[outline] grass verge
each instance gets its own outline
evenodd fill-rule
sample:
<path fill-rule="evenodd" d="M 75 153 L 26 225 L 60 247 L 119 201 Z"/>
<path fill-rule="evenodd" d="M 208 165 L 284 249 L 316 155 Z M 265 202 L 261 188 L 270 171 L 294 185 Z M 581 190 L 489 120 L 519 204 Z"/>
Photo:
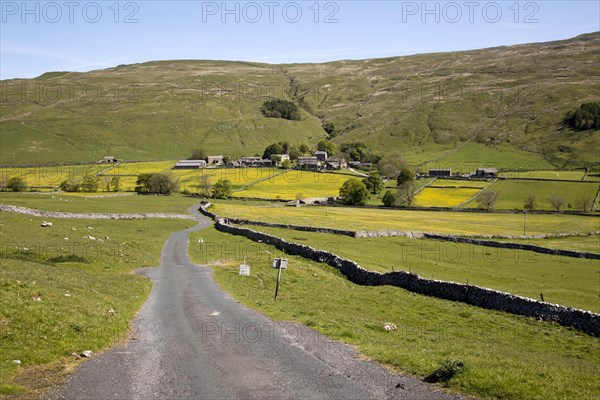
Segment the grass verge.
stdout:
<path fill-rule="evenodd" d="M 189 226 L 192 221 L 160 220 L 128 221 L 100 220 L 54 220 L 52 227 L 40 228 L 42 219 L 1 212 L 0 233 L 1 243 L 0 276 L 0 395 L 23 394 L 27 399 L 41 395 L 47 384 L 60 382 L 65 373 L 73 369 L 76 360 L 69 355 L 89 349 L 96 353 L 127 337 L 129 323 L 149 293 L 151 282 L 131 272 L 135 269 L 144 266 L 158 266 L 163 243 L 169 233 Z M 14 365 L 11 360 L 21 360 L 21 366 Z M 113 317 L 107 313 L 111 308 L 116 312 Z M 47 383 L 45 376 L 52 377 Z"/>

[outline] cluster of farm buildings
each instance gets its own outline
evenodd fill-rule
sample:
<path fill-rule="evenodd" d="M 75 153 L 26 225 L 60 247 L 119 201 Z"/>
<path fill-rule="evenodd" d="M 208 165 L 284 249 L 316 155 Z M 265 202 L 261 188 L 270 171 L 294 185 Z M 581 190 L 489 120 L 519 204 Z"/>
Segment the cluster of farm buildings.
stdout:
<path fill-rule="evenodd" d="M 216 167 L 239 168 L 273 167 L 284 161 L 290 161 L 289 154 L 279 154 L 273 156 L 272 159 L 264 159 L 261 157 L 243 157 L 237 160 L 225 162 L 223 155 L 208 156 L 204 159 L 196 160 L 191 160 L 187 159 L 178 161 L 173 169 L 196 169 Z M 344 158 L 335 157 L 329 158 L 327 152 L 323 151 L 318 151 L 312 156 L 302 156 L 297 159 L 294 168 L 296 169 L 312 171 L 335 170 L 339 170 L 351 168 L 358 168 L 371 169 L 373 164 L 354 161 L 347 162 Z M 498 169 L 489 167 L 476 169 L 476 173 L 457 177 L 467 178 L 493 179 L 498 177 Z M 444 169 L 429 169 L 428 173 L 420 177 L 432 177 L 445 178 L 456 177 L 452 172 L 450 168 Z M 112 156 L 106 156 L 98 163 L 117 163 L 119 160 Z"/>
<path fill-rule="evenodd" d="M 278 154 L 269 159 L 264 159 L 261 157 L 243 157 L 239 159 L 225 162 L 223 155 L 213 156 L 208 156 L 204 159 L 198 160 L 180 160 L 174 167 L 174 169 L 194 169 L 216 167 L 239 168 L 262 167 L 273 167 L 285 161 L 291 161 L 288 154 Z M 318 151 L 312 156 L 302 156 L 297 158 L 294 168 L 297 169 L 313 171 L 332 170 L 338 170 L 350 168 L 369 168 L 373 166 L 369 163 L 363 163 L 356 161 L 346 162 L 345 158 L 329 158 L 327 152 L 323 151 Z"/>

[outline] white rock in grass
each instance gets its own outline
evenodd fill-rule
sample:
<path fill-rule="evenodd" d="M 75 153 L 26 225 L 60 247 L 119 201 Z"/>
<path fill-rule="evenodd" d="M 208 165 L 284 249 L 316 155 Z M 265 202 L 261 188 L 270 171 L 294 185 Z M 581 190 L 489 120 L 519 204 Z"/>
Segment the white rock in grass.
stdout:
<path fill-rule="evenodd" d="M 21 360 L 12 360 L 12 363 L 16 365 L 20 365 L 21 364 Z"/>
<path fill-rule="evenodd" d="M 94 241 L 97 239 L 95 237 L 89 236 L 88 237 L 89 239 Z"/>
<path fill-rule="evenodd" d="M 391 323 L 388 323 L 384 324 L 384 329 L 387 331 L 397 331 L 397 326 L 395 324 Z"/>
<path fill-rule="evenodd" d="M 88 358 L 92 357 L 92 351 L 90 350 L 86 350 L 84 351 L 79 355 L 82 357 Z"/>
<path fill-rule="evenodd" d="M 42 300 L 41 296 L 37 295 L 38 296 L 33 296 L 33 301 L 39 302 L 43 301 Z"/>
<path fill-rule="evenodd" d="M 115 316 L 115 312 L 114 309 L 110 308 L 112 309 L 108 310 L 107 314 L 109 315 L 107 316 L 111 316 L 114 317 Z"/>
<path fill-rule="evenodd" d="M 65 293 L 64 296 L 67 297 L 71 297 L 71 294 L 67 293 Z"/>

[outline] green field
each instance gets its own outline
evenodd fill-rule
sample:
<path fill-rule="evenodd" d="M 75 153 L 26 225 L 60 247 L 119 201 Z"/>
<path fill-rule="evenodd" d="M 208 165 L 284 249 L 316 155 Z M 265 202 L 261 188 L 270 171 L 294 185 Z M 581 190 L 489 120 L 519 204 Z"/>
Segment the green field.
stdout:
<path fill-rule="evenodd" d="M 198 199 L 179 195 L 165 196 L 146 196 L 134 195 L 92 198 L 84 196 L 80 193 L 41 194 L 37 193 L 18 193 L 0 192 L 0 203 L 13 205 L 48 211 L 91 213 L 171 213 L 186 214 L 189 207 L 198 202 Z"/>
<path fill-rule="evenodd" d="M 150 292 L 150 281 L 131 272 L 135 268 L 158 265 L 163 242 L 172 231 L 180 230 L 190 225 L 191 221 L 163 220 L 129 221 L 68 219 L 52 220 L 54 226 L 46 228 L 39 227 L 42 219 L 10 213 L 1 213 L 0 231 L 2 247 L 0 254 L 0 322 L 1 326 L 0 391 L 1 395 L 24 391 L 13 380 L 20 372 L 29 371 L 18 381 L 26 386 L 40 389 L 62 381 L 65 372 L 72 370 L 74 361 L 70 353 L 91 350 L 96 353 L 126 338 L 130 322 Z M 39 366 L 46 371 L 43 381 L 33 370 Z M 19 359 L 23 363 L 18 367 L 10 361 Z M 107 314 L 109 309 L 116 311 L 113 318 Z M 89 240 L 86 236 L 93 236 L 98 240 Z M 41 301 L 33 300 L 39 296 Z"/>
<path fill-rule="evenodd" d="M 559 196 L 565 200 L 566 204 L 563 210 L 578 210 L 578 202 L 583 198 L 587 199 L 590 204 L 594 199 L 599 188 L 598 184 L 594 183 L 585 183 L 563 182 L 550 181 L 546 182 L 541 181 L 509 180 L 500 180 L 490 189 L 499 193 L 499 198 L 493 208 L 502 209 L 523 210 L 524 202 L 530 194 L 534 194 L 539 204 L 537 209 L 544 210 L 553 210 L 549 198 L 554 195 Z M 462 206 L 466 208 L 477 208 L 477 202 L 474 200 Z M 567 204 L 571 205 L 570 209 Z"/>
<path fill-rule="evenodd" d="M 523 235 L 523 215 L 504 213 L 476 213 L 391 210 L 360 208 L 332 207 L 288 207 L 275 203 L 231 201 L 215 201 L 213 210 L 216 214 L 224 217 L 241 218 L 258 221 L 268 221 L 278 223 L 335 228 L 351 230 L 362 230 L 373 231 L 390 229 L 462 235 Z M 569 215 L 551 215 L 529 214 L 526 221 L 526 234 L 533 235 L 567 233 L 588 233 L 600 230 L 600 218 Z"/>
<path fill-rule="evenodd" d="M 581 181 L 584 176 L 585 172 L 584 170 L 533 170 L 531 171 L 508 171 L 499 173 L 499 176 L 514 179 L 528 178 L 529 179 L 560 180 L 564 180 Z M 586 178 L 586 181 L 597 181 L 598 177 L 593 174 L 589 174 Z"/>
<path fill-rule="evenodd" d="M 552 168 L 552 164 L 547 161 L 539 154 L 520 150 L 516 147 L 510 144 L 504 143 L 497 146 L 487 146 L 481 143 L 469 142 L 455 150 L 454 149 L 430 154 L 428 160 L 435 159 L 435 162 L 426 163 L 420 166 L 421 171 L 426 173 L 429 168 L 450 168 L 453 174 L 458 173 L 462 174 L 473 173 L 479 168 L 491 166 L 503 169 L 520 169 L 524 168 L 535 169 L 543 169 Z M 418 157 L 413 156 L 415 161 L 418 161 Z"/>
<path fill-rule="evenodd" d="M 467 370 L 450 381 L 450 388 L 486 398 L 521 399 L 594 399 L 600 390 L 597 374 L 600 363 L 596 356 L 600 351 L 600 341 L 596 338 L 549 323 L 541 323 L 531 319 L 423 296 L 392 287 L 366 287 L 352 284 L 336 270 L 325 265 L 290 256 L 289 268 L 283 272 L 278 301 L 273 303 L 276 273 L 271 266 L 273 254 L 278 257 L 282 254 L 272 246 L 256 243 L 242 237 L 226 235 L 211 228 L 192 234 L 190 243 L 197 243 L 199 236 L 204 240 L 203 248 L 198 245 L 191 246 L 189 252 L 195 263 L 214 264 L 214 275 L 220 286 L 238 300 L 276 320 L 297 321 L 322 332 L 337 340 L 356 346 L 361 353 L 389 365 L 398 371 L 427 376 L 447 358 L 463 360 Z M 238 269 L 245 255 L 251 267 L 251 277 L 239 276 Z M 384 331 L 383 326 L 387 321 L 398 325 L 398 332 Z"/>
<path fill-rule="evenodd" d="M 600 235 L 591 235 L 589 236 L 580 236 L 556 238 L 534 239 L 498 239 L 498 241 L 506 241 L 514 243 L 521 243 L 535 245 L 543 247 L 559 249 L 580 251 L 583 252 L 600 253 Z"/>
<path fill-rule="evenodd" d="M 600 313 L 600 305 L 598 301 L 598 274 L 600 274 L 600 260 L 590 260 L 559 256 L 552 256 L 526 251 L 493 248 L 425 239 L 411 239 L 402 237 L 357 239 L 346 236 L 321 233 L 303 232 L 278 228 L 271 228 L 259 226 L 248 226 L 252 229 L 281 237 L 289 241 L 329 251 L 357 262 L 364 268 L 382 272 L 389 272 L 393 270 L 411 271 L 427 278 L 473 284 L 536 299 L 543 293 L 546 301 Z"/>

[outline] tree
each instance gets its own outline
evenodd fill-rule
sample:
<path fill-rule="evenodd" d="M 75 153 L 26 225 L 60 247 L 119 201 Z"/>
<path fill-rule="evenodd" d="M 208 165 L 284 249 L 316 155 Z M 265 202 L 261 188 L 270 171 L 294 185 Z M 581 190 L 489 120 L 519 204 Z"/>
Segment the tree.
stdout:
<path fill-rule="evenodd" d="M 596 130 L 600 129 L 600 102 L 590 102 L 581 104 L 577 109 L 568 113 L 565 119 L 565 122 L 574 129 L 582 131 L 585 130 L 595 129 Z"/>
<path fill-rule="evenodd" d="M 405 183 L 414 181 L 416 179 L 416 175 L 414 171 L 409 166 L 405 165 L 403 165 L 398 174 L 397 178 L 397 182 L 398 186 L 400 186 Z"/>
<path fill-rule="evenodd" d="M 207 158 L 207 154 L 205 150 L 203 148 L 193 149 L 191 156 L 187 159 L 194 160 L 202 160 Z"/>
<path fill-rule="evenodd" d="M 80 188 L 80 184 L 66 180 L 62 182 L 61 182 L 59 186 L 60 189 L 65 192 L 77 192 Z"/>
<path fill-rule="evenodd" d="M 21 192 L 25 190 L 26 190 L 26 184 L 24 180 L 22 178 L 18 177 L 13 177 L 11 178 L 10 178 L 6 185 L 6 188 L 11 191 L 16 192 Z"/>
<path fill-rule="evenodd" d="M 265 117 L 278 118 L 282 118 L 290 120 L 301 120 L 301 115 L 299 110 L 295 103 L 285 100 L 275 99 L 273 100 L 268 100 L 262 104 L 261 111 Z"/>
<path fill-rule="evenodd" d="M 140 194 L 145 194 L 149 193 L 149 185 L 148 185 L 150 178 L 155 174 L 149 173 L 143 173 L 138 175 L 136 182 L 135 192 L 139 193 Z"/>
<path fill-rule="evenodd" d="M 317 145 L 317 150 L 320 151 L 324 151 L 330 156 L 332 156 L 337 153 L 337 146 L 333 143 L 326 140 L 321 140 Z"/>
<path fill-rule="evenodd" d="M 115 192 L 119 192 L 121 189 L 121 181 L 119 176 L 113 176 L 110 182 L 110 186 L 112 187 L 112 191 Z"/>
<path fill-rule="evenodd" d="M 576 202 L 576 207 L 581 210 L 585 212 L 590 211 L 592 204 L 591 205 L 592 201 L 589 198 L 585 197 L 580 197 Z"/>
<path fill-rule="evenodd" d="M 291 160 L 296 160 L 303 154 L 299 148 L 293 147 L 292 147 L 288 153 Z"/>
<path fill-rule="evenodd" d="M 333 122 L 323 121 L 322 126 L 329 136 L 329 138 L 333 138 L 333 137 L 337 136 L 337 132 L 335 126 Z"/>
<path fill-rule="evenodd" d="M 281 162 L 280 167 L 283 169 L 290 169 L 292 168 L 292 164 L 290 160 L 283 160 L 285 161 Z"/>
<path fill-rule="evenodd" d="M 202 174 L 198 185 L 200 195 L 205 198 L 207 198 L 211 196 L 211 190 L 212 184 L 211 186 L 210 178 L 208 175 Z"/>
<path fill-rule="evenodd" d="M 265 148 L 262 158 L 265 159 L 271 159 L 272 155 L 278 154 L 282 154 L 283 152 L 283 147 L 282 145 L 278 143 L 273 143 L 275 144 L 271 144 Z"/>
<path fill-rule="evenodd" d="M 403 206 L 411 206 L 418 191 L 416 185 L 414 181 L 407 181 L 402 184 L 398 186 L 396 197 L 397 197 L 396 204 Z"/>
<path fill-rule="evenodd" d="M 349 159 L 353 161 L 357 161 L 366 162 L 368 154 L 368 150 L 367 145 L 363 142 L 347 142 L 341 144 L 340 151 L 343 153 L 347 154 Z"/>
<path fill-rule="evenodd" d="M 553 208 L 555 208 L 557 212 L 560 212 L 560 208 L 566 205 L 566 201 L 561 197 L 553 194 L 549 197 L 549 201 Z"/>
<path fill-rule="evenodd" d="M 363 179 L 363 182 L 369 191 L 369 192 L 373 194 L 377 194 L 379 193 L 384 189 L 385 185 L 382 178 L 381 177 L 378 173 L 372 173 L 371 175 L 366 178 Z"/>
<path fill-rule="evenodd" d="M 529 194 L 525 201 L 524 208 L 525 209 L 529 211 L 533 211 L 536 207 L 537 209 L 538 204 L 536 196 L 533 194 Z"/>
<path fill-rule="evenodd" d="M 231 181 L 227 180 L 220 180 L 215 183 L 214 188 L 213 197 L 217 199 L 226 199 L 230 197 L 232 193 L 232 186 Z"/>
<path fill-rule="evenodd" d="M 339 191 L 340 196 L 342 197 L 345 204 L 361 206 L 366 204 L 370 196 L 369 192 L 367 188 L 363 182 L 355 178 L 351 178 L 346 181 L 342 186 Z"/>
<path fill-rule="evenodd" d="M 299 146 L 299 150 L 302 155 L 308 154 L 310 151 L 310 149 L 308 145 L 304 143 L 303 143 Z"/>
<path fill-rule="evenodd" d="M 92 192 L 96 192 L 98 191 L 99 179 L 97 176 L 93 175 L 86 175 L 83 179 L 81 186 L 82 191 L 90 193 Z"/>
<path fill-rule="evenodd" d="M 479 207 L 484 209 L 488 211 L 495 205 L 499 197 L 499 193 L 495 191 L 491 190 L 486 190 L 482 192 L 477 197 L 476 201 Z"/>
<path fill-rule="evenodd" d="M 398 177 L 402 169 L 407 166 L 407 165 L 401 154 L 398 152 L 393 152 L 381 159 L 378 165 L 379 172 L 382 176 L 391 178 L 394 177 Z"/>
<path fill-rule="evenodd" d="M 147 181 L 148 192 L 152 194 L 163 195 L 169 195 L 177 190 L 178 184 L 176 180 L 170 175 L 166 173 L 151 174 L 153 175 Z"/>
<path fill-rule="evenodd" d="M 273 164 L 274 165 L 276 166 L 277 165 L 280 163 L 282 158 L 280 154 L 274 154 L 270 157 Z"/>
<path fill-rule="evenodd" d="M 392 207 L 396 204 L 397 200 L 397 196 L 393 191 L 389 190 L 387 190 L 384 195 L 382 199 L 382 201 L 385 207 Z"/>

